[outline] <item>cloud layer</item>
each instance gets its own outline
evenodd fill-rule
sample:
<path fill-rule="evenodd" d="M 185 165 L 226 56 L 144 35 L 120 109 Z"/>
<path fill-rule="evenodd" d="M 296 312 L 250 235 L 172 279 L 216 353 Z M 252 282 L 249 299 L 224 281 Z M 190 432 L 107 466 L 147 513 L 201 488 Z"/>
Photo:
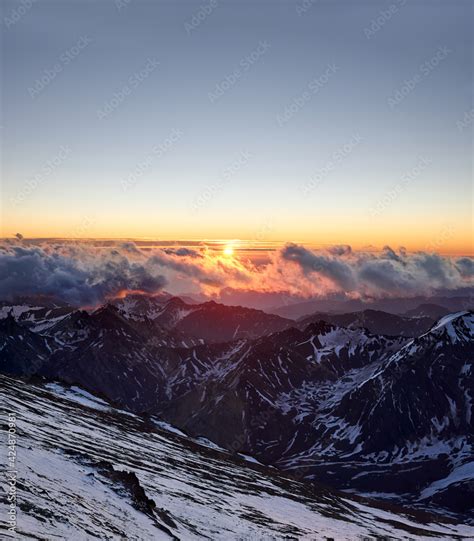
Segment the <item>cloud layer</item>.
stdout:
<path fill-rule="evenodd" d="M 0 298 L 9 300 L 19 296 L 42 295 L 50 295 L 67 302 L 81 306 L 98 304 L 124 290 L 139 290 L 151 293 L 161 290 L 167 282 L 163 275 L 152 273 L 147 266 L 130 260 L 115 249 L 104 255 L 98 255 L 76 246 L 65 249 L 54 247 L 37 247 L 8 246 L 0 250 Z"/>
<path fill-rule="evenodd" d="M 328 249 L 326 254 L 311 251 L 299 245 L 289 244 L 281 250 L 281 257 L 296 264 L 304 274 L 316 284 L 327 279 L 326 290 L 341 291 L 357 296 L 372 296 L 376 297 L 393 296 L 408 296 L 433 293 L 439 290 L 453 290 L 462 289 L 473 285 L 472 277 L 474 264 L 471 258 L 454 259 L 437 254 L 420 252 L 410 254 L 402 247 L 397 252 L 387 245 L 379 253 L 354 252 L 349 248 L 336 247 Z"/>
<path fill-rule="evenodd" d="M 340 245 L 317 251 L 298 244 L 290 243 L 274 251 L 270 251 L 266 262 L 257 264 L 249 255 L 230 257 L 206 246 L 144 247 L 132 242 L 121 242 L 103 244 L 87 242 L 29 242 L 19 238 L 0 244 L 0 299 L 12 299 L 16 297 L 40 294 L 55 296 L 65 301 L 82 306 L 96 305 L 127 290 L 155 293 L 166 287 L 174 293 L 184 292 L 216 295 L 225 288 L 263 293 L 284 292 L 299 298 L 322 297 L 341 293 L 352 298 L 428 295 L 441 290 L 458 291 L 474 285 L 474 260 L 468 257 L 450 258 L 434 253 L 409 253 L 403 248 L 395 250 L 386 245 L 381 252 L 358 252 L 346 245 Z"/>

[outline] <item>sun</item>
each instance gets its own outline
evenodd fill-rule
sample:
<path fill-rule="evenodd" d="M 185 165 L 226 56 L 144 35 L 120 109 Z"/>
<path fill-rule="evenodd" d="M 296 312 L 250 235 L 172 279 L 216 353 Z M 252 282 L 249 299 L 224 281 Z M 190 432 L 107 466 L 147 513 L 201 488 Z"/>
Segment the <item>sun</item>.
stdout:
<path fill-rule="evenodd" d="M 225 247 L 223 251 L 224 255 L 229 256 L 233 256 L 234 252 L 234 250 L 232 246 L 229 245 Z"/>

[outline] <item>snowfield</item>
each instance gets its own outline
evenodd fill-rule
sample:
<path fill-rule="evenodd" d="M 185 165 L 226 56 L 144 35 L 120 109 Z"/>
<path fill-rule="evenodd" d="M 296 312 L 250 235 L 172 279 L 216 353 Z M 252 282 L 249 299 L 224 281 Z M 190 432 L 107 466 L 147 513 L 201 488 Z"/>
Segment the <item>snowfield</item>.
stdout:
<path fill-rule="evenodd" d="M 446 522 L 425 514 L 395 513 L 392 508 L 337 494 L 319 485 L 312 486 L 282 475 L 275 470 L 249 461 L 251 457 L 241 457 L 210 448 L 209 442 L 198 442 L 159 427 L 155 422 L 113 408 L 102 400 L 76 387 L 69 389 L 56 384 L 38 386 L 0 375 L 0 393 L 4 411 L 15 413 L 17 426 L 17 533 L 13 534 L 1 526 L 3 539 L 81 540 L 96 539 L 159 540 L 163 539 L 198 540 L 278 540 L 282 539 L 323 540 L 330 538 L 337 540 L 377 539 L 377 535 L 399 540 L 407 539 L 474 539 L 474 527 Z M 7 503 L 2 497 L 1 514 L 6 517 Z"/>

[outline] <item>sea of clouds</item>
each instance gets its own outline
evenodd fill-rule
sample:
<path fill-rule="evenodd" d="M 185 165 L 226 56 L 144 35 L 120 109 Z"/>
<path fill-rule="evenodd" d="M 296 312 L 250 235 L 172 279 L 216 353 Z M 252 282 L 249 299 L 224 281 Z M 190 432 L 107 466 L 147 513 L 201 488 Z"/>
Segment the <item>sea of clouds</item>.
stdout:
<path fill-rule="evenodd" d="M 139 291 L 152 294 L 165 290 L 195 292 L 209 296 L 215 295 L 224 288 L 270 293 L 284 291 L 299 298 L 322 297 L 340 292 L 352 298 L 373 297 L 377 298 L 428 295 L 440 290 L 455 292 L 474 285 L 474 259 L 470 257 L 448 257 L 435 253 L 421 252 L 409 253 L 403 247 L 395 250 L 387 246 L 377 252 L 356 251 L 347 245 L 332 246 L 322 250 L 314 250 L 299 244 L 289 243 L 269 252 L 267 263 L 258 265 L 248 256 L 230 257 L 204 244 L 192 246 L 143 246 L 133 242 L 113 242 L 101 243 L 86 241 L 28 241 L 20 237 L 16 239 L 3 241 L 0 245 L 0 299 L 9 300 L 22 296 L 49 295 L 78 306 L 91 306 L 99 304 L 125 291 Z"/>

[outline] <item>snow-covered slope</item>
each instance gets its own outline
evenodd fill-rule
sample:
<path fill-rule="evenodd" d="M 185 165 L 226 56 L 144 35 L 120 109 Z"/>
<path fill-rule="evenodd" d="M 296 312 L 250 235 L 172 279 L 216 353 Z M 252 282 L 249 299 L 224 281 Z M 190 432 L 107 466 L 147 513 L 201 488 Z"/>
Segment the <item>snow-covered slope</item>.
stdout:
<path fill-rule="evenodd" d="M 443 317 L 430 331 L 409 342 L 382 364 L 374 363 L 359 370 L 353 370 L 335 383 L 316 388 L 310 385 L 288 393 L 283 401 L 288 411 L 300 411 L 295 423 L 296 436 L 292 445 L 276 464 L 280 467 L 294 471 L 305 468 L 307 477 L 314 476 L 338 487 L 396 500 L 412 501 L 414 505 L 430 505 L 446 512 L 456 511 L 472 516 L 474 508 L 474 418 L 472 414 L 474 343 L 474 313 L 461 312 Z M 313 431 L 307 430 L 310 423 Z"/>
<path fill-rule="evenodd" d="M 24 302 L 4 302 L 0 301 L 0 320 L 11 316 L 18 322 L 36 332 L 41 332 L 45 330 L 62 319 L 74 310 L 72 306 L 65 304 L 58 303 L 41 299 L 34 301 L 29 301 L 25 299 Z"/>
<path fill-rule="evenodd" d="M 441 521 L 429 515 L 405 512 L 400 513 L 386 507 L 374 506 L 368 501 L 338 495 L 320 486 L 313 486 L 279 475 L 276 471 L 197 443 L 192 440 L 162 429 L 152 419 L 144 420 L 129 413 L 110 408 L 107 403 L 77 388 L 67 389 L 57 385 L 41 387 L 0 375 L 0 397 L 6 411 L 15 413 L 17 436 L 17 533 L 12 535 L 4 525 L 0 526 L 2 539 L 90 540 L 94 539 L 161 540 L 173 539 L 186 540 L 272 540 L 297 539 L 306 540 L 333 539 L 350 541 L 387 537 L 400 540 L 437 539 L 473 539 L 474 528 Z M 7 505 L 2 497 L 0 513 L 6 517 Z"/>

